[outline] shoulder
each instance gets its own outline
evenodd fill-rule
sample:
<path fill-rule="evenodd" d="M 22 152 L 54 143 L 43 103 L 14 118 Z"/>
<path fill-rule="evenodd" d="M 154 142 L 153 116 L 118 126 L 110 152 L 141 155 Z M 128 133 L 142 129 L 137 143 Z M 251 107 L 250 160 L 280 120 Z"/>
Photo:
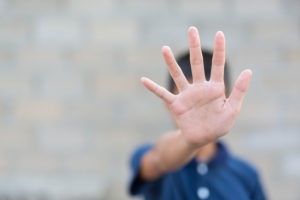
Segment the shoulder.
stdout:
<path fill-rule="evenodd" d="M 236 177 L 246 186 L 250 188 L 254 188 L 257 183 L 259 179 L 259 174 L 257 168 L 252 164 L 245 160 L 235 156 L 231 156 L 228 160 L 227 165 L 229 169 L 234 175 Z"/>
<path fill-rule="evenodd" d="M 217 160 L 224 162 L 225 171 L 230 174 L 231 177 L 236 179 L 236 180 L 248 185 L 249 182 L 252 185 L 256 180 L 258 176 L 258 173 L 256 167 L 248 162 L 241 158 L 236 156 L 230 152 L 226 144 L 220 141 L 218 141 L 218 158 Z"/>
<path fill-rule="evenodd" d="M 260 199 L 262 200 L 267 199 L 264 190 L 263 186 L 261 182 L 259 172 L 255 166 L 244 160 L 240 158 L 236 157 L 231 157 L 228 162 L 228 165 L 230 169 L 235 175 L 236 177 L 242 184 L 250 193 L 251 197 L 251 199 Z"/>
<path fill-rule="evenodd" d="M 254 166 L 254 164 L 249 162 L 242 158 L 236 156 L 232 156 L 228 159 L 228 163 L 231 168 L 236 171 L 243 174 L 248 174 L 255 177 L 259 174 L 258 173 L 256 166 Z"/>
<path fill-rule="evenodd" d="M 239 157 L 235 156 L 231 156 L 228 160 L 228 163 L 231 168 L 236 171 L 242 173 L 246 173 L 251 175 L 255 175 L 257 174 L 257 170 L 255 166 L 251 163 Z"/>
<path fill-rule="evenodd" d="M 216 158 L 220 161 L 225 162 L 226 167 L 233 173 L 241 174 L 247 174 L 250 176 L 255 176 L 257 173 L 256 167 L 249 162 L 231 153 L 231 152 L 227 146 L 224 142 L 218 141 L 218 158 Z"/>

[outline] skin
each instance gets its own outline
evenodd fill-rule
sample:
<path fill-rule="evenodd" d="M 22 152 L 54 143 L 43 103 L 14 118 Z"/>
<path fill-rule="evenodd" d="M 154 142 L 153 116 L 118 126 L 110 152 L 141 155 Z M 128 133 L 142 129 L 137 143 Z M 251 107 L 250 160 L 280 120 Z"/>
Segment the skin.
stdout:
<path fill-rule="evenodd" d="M 207 162 L 212 159 L 217 151 L 217 144 L 214 140 L 214 142 L 209 143 L 202 146 L 198 149 L 195 155 L 196 159 L 202 162 Z M 178 90 L 176 87 L 170 90 L 174 94 L 178 94 Z M 190 79 L 188 79 L 189 83 L 190 83 L 193 81 Z M 177 123 L 174 123 L 175 125 L 176 128 L 178 128 L 176 124 Z M 173 123 L 174 121 L 174 119 L 173 118 Z"/>
<path fill-rule="evenodd" d="M 197 160 L 204 162 L 207 162 L 213 158 L 217 151 L 217 144 L 214 140 L 214 142 L 209 143 L 199 148 L 195 156 Z M 171 90 L 171 92 L 174 94 L 178 94 L 178 89 L 176 87 Z M 188 79 L 189 83 L 192 83 L 192 80 L 190 79 Z M 176 123 L 175 126 L 176 128 Z"/>
<path fill-rule="evenodd" d="M 241 108 L 244 97 L 251 81 L 252 73 L 249 69 L 243 71 L 236 80 L 234 87 L 228 98 L 226 98 L 224 80 L 225 50 L 225 39 L 224 34 L 220 31 L 216 33 L 214 45 L 214 52 L 212 62 L 211 76 L 209 81 L 205 80 L 204 68 L 199 33 L 195 27 L 190 27 L 188 30 L 190 57 L 193 79 L 191 83 L 186 79 L 176 61 L 171 49 L 167 46 L 162 47 L 162 54 L 169 71 L 178 89 L 178 93 L 174 94 L 146 77 L 141 78 L 141 81 L 148 90 L 163 100 L 176 124 L 177 129 L 169 133 L 162 135 L 151 150 L 144 155 L 141 162 L 140 177 L 145 180 L 154 180 L 166 173 L 178 169 L 195 157 L 199 158 L 212 156 L 215 152 L 215 141 L 229 132 L 232 127 Z"/>

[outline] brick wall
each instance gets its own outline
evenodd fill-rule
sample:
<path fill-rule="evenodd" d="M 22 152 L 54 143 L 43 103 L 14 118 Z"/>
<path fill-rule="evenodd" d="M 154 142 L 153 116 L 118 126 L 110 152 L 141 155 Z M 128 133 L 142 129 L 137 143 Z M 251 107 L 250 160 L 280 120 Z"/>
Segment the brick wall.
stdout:
<path fill-rule="evenodd" d="M 243 110 L 231 134 L 225 138 L 230 144 L 233 151 L 251 161 L 259 168 L 270 198 L 276 200 L 293 200 L 300 199 L 300 134 L 299 76 L 300 70 L 300 4 L 298 0 L 205 0 L 201 1 L 167 0 L 162 1 L 118 0 L 0 0 L 0 199 L 14 200 L 29 199 L 69 200 L 80 199 L 126 200 L 131 198 L 126 195 L 126 182 L 129 176 L 127 162 L 130 153 L 137 144 L 148 141 L 153 141 L 165 131 L 171 128 L 171 122 L 161 102 L 143 88 L 139 82 L 139 78 L 144 75 L 164 84 L 166 72 L 160 53 L 161 46 L 168 43 L 177 54 L 187 48 L 186 30 L 191 24 L 199 28 L 203 45 L 210 48 L 216 31 L 223 30 L 227 38 L 227 53 L 234 79 L 243 68 L 251 68 L 254 73 L 253 81 L 245 102 Z"/>

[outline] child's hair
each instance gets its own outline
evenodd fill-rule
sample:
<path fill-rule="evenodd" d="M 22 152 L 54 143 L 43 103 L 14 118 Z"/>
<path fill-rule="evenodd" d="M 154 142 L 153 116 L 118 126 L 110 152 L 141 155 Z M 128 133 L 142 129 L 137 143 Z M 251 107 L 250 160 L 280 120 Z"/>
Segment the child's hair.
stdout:
<path fill-rule="evenodd" d="M 184 53 L 178 56 L 176 60 L 177 60 L 178 64 L 182 70 L 183 73 L 187 79 L 192 79 L 191 65 L 190 62 L 190 56 L 189 52 L 185 53 Z M 209 80 L 211 72 L 212 59 L 213 55 L 211 51 L 206 50 L 202 50 L 203 60 L 204 64 L 204 68 L 206 80 Z M 224 78 L 225 88 L 225 92 L 227 96 L 229 95 L 230 91 L 230 77 L 229 72 L 228 65 L 229 64 L 225 63 Z M 169 74 L 168 79 L 168 90 L 172 92 L 173 91 L 175 90 L 176 86 L 171 76 Z"/>

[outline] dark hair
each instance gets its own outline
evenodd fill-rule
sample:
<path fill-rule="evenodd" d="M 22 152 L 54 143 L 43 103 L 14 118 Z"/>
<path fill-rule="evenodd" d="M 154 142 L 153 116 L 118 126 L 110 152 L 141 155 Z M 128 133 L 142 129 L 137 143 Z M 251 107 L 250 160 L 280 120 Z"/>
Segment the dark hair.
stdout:
<path fill-rule="evenodd" d="M 176 59 L 178 63 L 178 64 L 182 70 L 183 73 L 187 79 L 192 79 L 191 65 L 190 62 L 190 56 L 189 52 L 185 52 L 185 53 L 179 55 Z M 209 80 L 211 72 L 212 59 L 213 55 L 212 52 L 204 49 L 203 51 L 202 49 L 203 60 L 204 64 L 204 68 L 206 80 Z M 228 65 L 229 64 L 225 63 L 224 75 L 225 91 L 227 96 L 229 95 L 230 89 L 230 77 L 229 72 Z M 169 74 L 168 79 L 168 90 L 172 92 L 176 87 L 176 86 L 171 76 Z"/>

